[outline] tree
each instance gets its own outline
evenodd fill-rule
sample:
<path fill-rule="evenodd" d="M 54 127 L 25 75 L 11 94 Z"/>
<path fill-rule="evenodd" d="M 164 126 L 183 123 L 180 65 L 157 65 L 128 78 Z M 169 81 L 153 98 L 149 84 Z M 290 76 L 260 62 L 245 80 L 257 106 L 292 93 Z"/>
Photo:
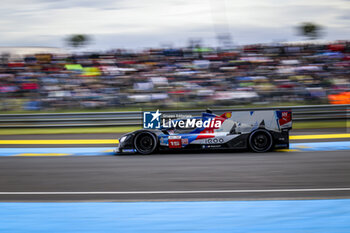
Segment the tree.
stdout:
<path fill-rule="evenodd" d="M 74 34 L 76 35 L 72 35 L 67 38 L 67 42 L 69 45 L 70 46 L 76 48 L 81 47 L 85 45 L 91 40 L 89 36 L 81 34 Z"/>
<path fill-rule="evenodd" d="M 314 23 L 310 22 L 303 22 L 298 28 L 298 32 L 299 30 L 300 35 L 307 37 L 309 39 L 316 39 L 320 37 L 321 35 L 321 26 L 318 25 Z"/>

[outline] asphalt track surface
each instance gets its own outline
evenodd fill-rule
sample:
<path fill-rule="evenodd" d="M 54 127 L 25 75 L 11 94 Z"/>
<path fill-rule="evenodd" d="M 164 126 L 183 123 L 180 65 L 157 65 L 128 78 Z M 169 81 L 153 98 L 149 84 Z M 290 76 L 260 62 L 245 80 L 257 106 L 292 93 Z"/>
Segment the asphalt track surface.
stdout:
<path fill-rule="evenodd" d="M 0 193 L 7 192 L 123 192 L 116 194 L 91 193 L 61 194 L 50 194 L 44 193 L 30 194 L 0 194 L 0 201 L 116 201 L 175 200 L 226 200 L 275 199 L 346 198 L 350 197 L 350 189 L 344 190 L 338 190 L 338 188 L 350 188 L 350 151 L 335 151 L 333 152 L 290 152 L 286 153 L 278 152 L 266 154 L 258 154 L 246 152 L 226 153 L 170 154 L 143 156 L 117 156 L 69 157 L 4 157 L 0 158 Z M 209 191 L 217 192 L 174 193 L 172 191 Z M 238 192 L 219 192 L 222 190 L 242 190 Z M 267 190 L 282 190 L 280 191 L 265 191 Z M 327 189 L 320 191 L 316 189 Z M 255 190 L 266 190 L 260 192 Z M 291 189 L 295 191 L 285 191 Z M 310 191 L 301 191 L 306 189 Z M 160 191 L 165 193 L 156 193 Z"/>
<path fill-rule="evenodd" d="M 158 154 L 146 156 L 99 156 L 77 157 L 0 157 L 0 201 L 150 201 L 169 200 L 173 201 L 190 200 L 244 200 L 279 199 L 350 198 L 350 151 L 284 152 L 275 152 L 260 154 L 241 151 L 236 152 L 216 153 Z M 22 139 L 47 139 L 64 137 L 66 140 L 67 135 L 53 135 L 49 138 L 42 135 L 22 135 Z M 294 135 L 328 133 L 339 133 L 338 130 L 329 129 L 325 131 L 293 131 Z M 69 135 L 77 139 L 92 138 L 100 135 Z M 1 139 L 19 139 L 15 136 L 1 136 Z M 104 135 L 104 138 L 110 138 L 114 135 Z"/>

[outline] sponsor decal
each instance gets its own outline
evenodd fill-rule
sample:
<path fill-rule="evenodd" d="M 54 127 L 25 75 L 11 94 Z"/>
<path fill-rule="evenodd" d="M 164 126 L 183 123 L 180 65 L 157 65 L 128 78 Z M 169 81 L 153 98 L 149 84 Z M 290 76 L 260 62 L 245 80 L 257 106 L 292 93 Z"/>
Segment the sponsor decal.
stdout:
<path fill-rule="evenodd" d="M 167 137 L 160 137 L 160 145 L 165 146 L 169 145 L 168 144 L 168 140 Z"/>
<path fill-rule="evenodd" d="M 277 144 L 276 143 L 275 148 L 283 148 L 288 147 L 288 144 Z"/>
<path fill-rule="evenodd" d="M 188 145 L 189 143 L 188 138 L 185 138 L 181 139 L 182 146 L 183 145 Z"/>
<path fill-rule="evenodd" d="M 281 126 L 290 122 L 291 122 L 291 118 L 292 116 L 291 111 L 277 111 L 278 119 L 279 117 L 279 122 L 280 126 Z"/>
<path fill-rule="evenodd" d="M 203 150 L 204 149 L 216 148 L 220 148 L 223 146 L 221 145 L 202 145 Z"/>
<path fill-rule="evenodd" d="M 224 143 L 224 139 L 222 138 L 209 138 L 211 139 L 206 139 L 205 142 L 207 144 L 213 144 Z"/>
<path fill-rule="evenodd" d="M 137 151 L 134 149 L 122 149 L 122 152 L 127 153 L 133 153 Z"/>

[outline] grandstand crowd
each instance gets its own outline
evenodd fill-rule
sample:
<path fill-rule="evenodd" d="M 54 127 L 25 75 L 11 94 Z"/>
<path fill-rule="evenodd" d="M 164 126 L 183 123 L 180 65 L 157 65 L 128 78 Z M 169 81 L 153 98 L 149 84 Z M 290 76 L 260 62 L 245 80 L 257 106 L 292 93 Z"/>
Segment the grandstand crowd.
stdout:
<path fill-rule="evenodd" d="M 197 46 L 193 48 L 169 49 L 150 49 L 139 52 L 116 50 L 100 53 L 56 54 L 42 53 L 13 58 L 5 54 L 1 54 L 0 67 L 0 111 L 17 110 L 87 109 L 105 108 L 140 107 L 146 106 L 173 107 L 230 106 L 248 104 L 263 105 L 286 104 L 328 104 L 350 104 L 350 41 L 339 41 L 330 43 L 293 43 L 252 45 L 223 50 Z"/>

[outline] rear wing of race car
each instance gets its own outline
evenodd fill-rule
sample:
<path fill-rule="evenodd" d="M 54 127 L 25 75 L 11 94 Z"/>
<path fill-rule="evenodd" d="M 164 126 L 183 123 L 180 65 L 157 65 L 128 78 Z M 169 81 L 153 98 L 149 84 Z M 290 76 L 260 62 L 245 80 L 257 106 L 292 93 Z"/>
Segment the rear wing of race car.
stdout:
<path fill-rule="evenodd" d="M 236 123 L 239 128 L 244 132 L 248 132 L 260 128 L 264 128 L 268 130 L 279 132 L 288 130 L 292 129 L 292 110 L 258 110 L 256 111 L 239 111 L 227 112 L 219 116 L 228 119 Z"/>

